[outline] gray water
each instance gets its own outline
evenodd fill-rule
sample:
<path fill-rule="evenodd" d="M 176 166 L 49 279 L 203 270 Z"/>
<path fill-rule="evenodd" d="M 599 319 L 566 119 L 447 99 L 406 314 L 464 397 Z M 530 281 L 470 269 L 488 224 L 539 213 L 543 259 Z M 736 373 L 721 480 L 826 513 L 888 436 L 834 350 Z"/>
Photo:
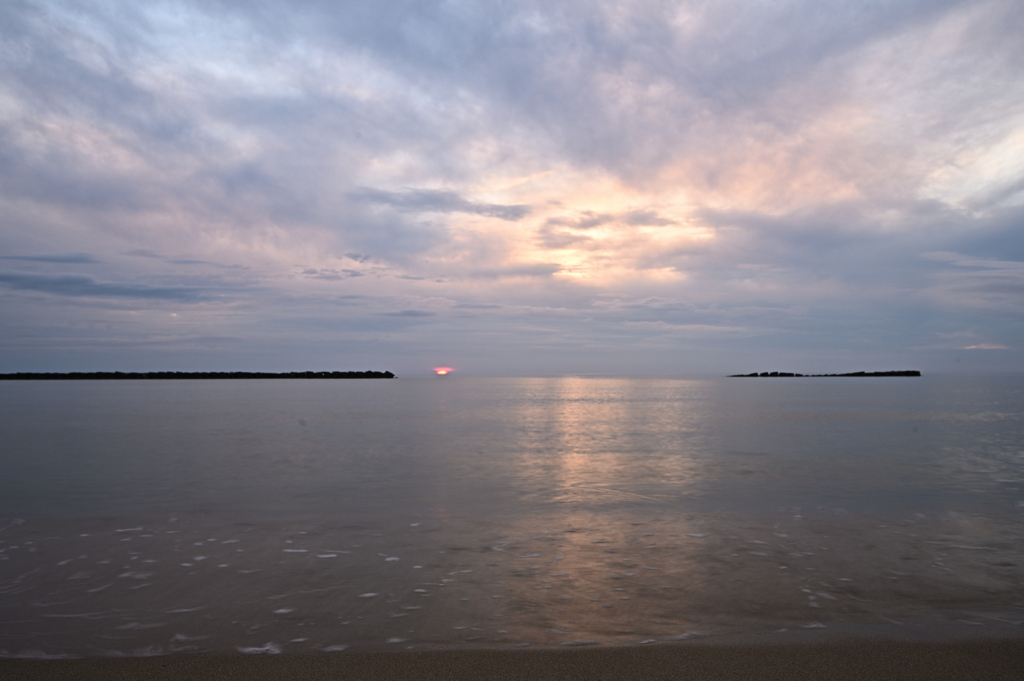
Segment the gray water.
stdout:
<path fill-rule="evenodd" d="M 634 644 L 739 633 L 804 630 L 869 631 L 927 636 L 939 631 L 1019 632 L 1024 611 L 1024 378 L 978 377 L 651 380 L 586 378 L 494 379 L 444 378 L 355 381 L 248 381 L 0 382 L 0 655 L 34 657 L 168 654 L 208 651 L 288 652 L 488 646 Z"/>

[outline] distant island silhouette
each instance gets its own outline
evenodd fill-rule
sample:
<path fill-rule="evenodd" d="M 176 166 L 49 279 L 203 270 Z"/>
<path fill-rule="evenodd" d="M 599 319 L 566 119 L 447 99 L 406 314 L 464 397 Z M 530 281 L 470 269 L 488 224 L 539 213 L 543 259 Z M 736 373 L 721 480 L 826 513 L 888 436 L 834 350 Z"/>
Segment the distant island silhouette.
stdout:
<path fill-rule="evenodd" d="M 902 370 L 904 371 L 859 372 L 836 374 L 807 374 L 784 372 L 767 372 L 732 375 L 728 377 L 920 377 L 922 372 L 915 370 Z"/>
<path fill-rule="evenodd" d="M 391 379 L 396 375 L 389 371 L 317 371 L 277 373 L 261 372 L 174 372 L 170 371 L 148 372 L 114 372 L 31 373 L 27 372 L 0 374 L 0 380 L 164 380 L 187 379 Z"/>

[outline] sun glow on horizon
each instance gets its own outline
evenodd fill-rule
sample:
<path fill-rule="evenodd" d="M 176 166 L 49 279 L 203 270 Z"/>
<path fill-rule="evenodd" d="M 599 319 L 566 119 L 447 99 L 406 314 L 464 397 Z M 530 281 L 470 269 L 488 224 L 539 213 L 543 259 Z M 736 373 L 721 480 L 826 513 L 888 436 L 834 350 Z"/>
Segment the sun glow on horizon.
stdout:
<path fill-rule="evenodd" d="M 455 370 L 450 367 L 436 367 L 432 370 L 434 370 L 437 376 L 446 376 L 451 372 Z"/>

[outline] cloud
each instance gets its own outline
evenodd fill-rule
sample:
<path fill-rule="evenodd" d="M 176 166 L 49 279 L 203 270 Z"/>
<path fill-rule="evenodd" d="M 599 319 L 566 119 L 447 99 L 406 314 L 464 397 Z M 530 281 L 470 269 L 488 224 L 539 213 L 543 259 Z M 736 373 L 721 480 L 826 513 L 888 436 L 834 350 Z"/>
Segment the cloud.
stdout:
<path fill-rule="evenodd" d="M 537 232 L 538 242 L 541 247 L 547 249 L 563 249 L 575 246 L 580 246 L 594 242 L 593 238 L 587 235 L 554 228 L 560 223 L 549 220 L 546 224 L 541 227 Z"/>
<path fill-rule="evenodd" d="M 310 268 L 302 271 L 303 277 L 327 280 L 339 280 L 364 276 L 363 272 L 357 270 L 345 269 L 339 270 L 335 269 L 323 268 L 318 269 L 314 268 Z"/>
<path fill-rule="evenodd" d="M 0 283 L 15 289 L 36 291 L 58 296 L 75 297 L 105 297 L 179 301 L 184 302 L 194 302 L 209 296 L 209 291 L 192 287 L 160 287 L 132 284 L 118 284 L 97 282 L 90 277 L 75 275 L 54 276 L 8 273 L 0 273 Z"/>
<path fill-rule="evenodd" d="M 468 201 L 455 192 L 432 190 L 406 190 L 399 192 L 392 192 L 368 188 L 362 188 L 349 193 L 349 197 L 357 201 L 391 207 L 402 212 L 417 213 L 437 212 L 442 213 L 465 213 L 496 218 L 507 221 L 518 221 L 527 216 L 531 211 L 530 207 L 525 205 L 507 205 L 476 203 Z"/>
<path fill-rule="evenodd" d="M 655 210 L 637 210 L 622 214 L 621 219 L 627 224 L 635 226 L 666 226 L 678 224 L 678 221 L 660 216 Z"/>
<path fill-rule="evenodd" d="M 483 270 L 474 270 L 468 273 L 470 277 L 476 279 L 498 279 L 521 278 L 546 278 L 557 272 L 561 271 L 561 266 L 553 263 L 537 263 L 531 264 L 517 265 L 491 268 Z"/>
<path fill-rule="evenodd" d="M 434 312 L 421 310 L 407 309 L 399 312 L 387 313 L 382 313 L 383 316 L 400 317 L 411 318 L 436 316 Z"/>
<path fill-rule="evenodd" d="M 956 269 L 942 269 L 932 275 L 933 287 L 928 291 L 931 298 L 951 308 L 972 309 L 990 313 L 995 312 L 1012 315 L 1019 318 L 1024 316 L 1024 262 L 975 257 L 953 252 L 928 252 L 922 258 Z"/>
<path fill-rule="evenodd" d="M 985 343 L 962 347 L 963 350 L 1006 350 L 1010 349 L 1009 347 L 1001 344 Z"/>
<path fill-rule="evenodd" d="M 678 224 L 676 220 L 663 217 L 655 210 L 647 209 L 645 210 L 633 210 L 616 214 L 600 213 L 590 210 L 581 211 L 576 217 L 559 216 L 550 218 L 545 222 L 545 226 L 561 226 L 585 230 L 609 224 L 619 224 L 633 226 L 666 226 Z"/>
<path fill-rule="evenodd" d="M 61 264 L 94 264 L 102 262 L 93 256 L 85 253 L 72 253 L 68 254 L 41 255 L 31 256 L 0 256 L 0 259 Z"/>

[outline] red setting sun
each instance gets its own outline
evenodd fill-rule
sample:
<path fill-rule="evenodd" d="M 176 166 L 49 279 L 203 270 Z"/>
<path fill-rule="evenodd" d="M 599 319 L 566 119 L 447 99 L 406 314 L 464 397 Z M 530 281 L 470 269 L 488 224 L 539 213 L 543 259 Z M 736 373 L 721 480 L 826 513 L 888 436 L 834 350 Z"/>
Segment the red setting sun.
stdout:
<path fill-rule="evenodd" d="M 434 370 L 436 374 L 440 376 L 444 376 L 448 374 L 454 370 L 449 367 L 436 367 L 432 370 Z"/>

